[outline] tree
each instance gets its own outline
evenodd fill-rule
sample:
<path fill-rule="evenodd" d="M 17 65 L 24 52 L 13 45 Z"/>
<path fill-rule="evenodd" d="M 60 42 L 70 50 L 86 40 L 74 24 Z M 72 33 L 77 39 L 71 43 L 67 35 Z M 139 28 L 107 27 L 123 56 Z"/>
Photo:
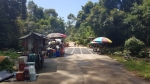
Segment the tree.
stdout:
<path fill-rule="evenodd" d="M 101 4 L 109 10 L 109 11 L 115 9 L 113 8 L 119 9 L 119 8 L 121 1 L 122 0 L 99 0 L 100 5 Z"/>
<path fill-rule="evenodd" d="M 65 26 L 63 21 L 58 19 L 54 17 L 53 16 L 50 20 L 51 29 L 51 33 L 65 33 Z"/>
<path fill-rule="evenodd" d="M 75 14 L 70 14 L 67 16 L 68 20 L 68 21 L 66 25 L 67 29 L 71 28 L 75 23 L 76 19 L 77 18 L 73 15 Z"/>
<path fill-rule="evenodd" d="M 139 5 L 140 4 L 142 4 L 143 0 L 121 0 L 120 9 L 126 12 L 131 12 L 131 7 L 133 7 L 133 4 L 136 3 Z"/>
<path fill-rule="evenodd" d="M 44 12 L 45 14 L 51 17 L 51 16 L 56 17 L 58 16 L 58 13 L 54 10 L 56 9 L 45 9 Z"/>
<path fill-rule="evenodd" d="M 27 16 L 27 11 L 26 4 L 26 0 L 22 0 L 21 3 L 22 1 L 21 8 L 22 14 L 21 15 L 21 19 L 26 20 Z"/>
<path fill-rule="evenodd" d="M 26 0 L 0 0 L 0 25 L 1 23 L 0 29 L 1 27 L 0 36 L 0 46 L 1 44 L 0 48 L 7 47 L 13 48 L 17 48 L 18 42 L 18 38 L 20 37 L 21 33 L 21 27 L 19 26 L 19 22 L 17 21 L 19 16 L 23 17 L 21 18 L 25 20 L 26 18 L 26 10 L 25 3 L 26 5 Z"/>
<path fill-rule="evenodd" d="M 149 15 L 150 8 L 149 10 L 150 1 L 147 1 L 145 0 L 142 5 L 134 4 L 134 7 L 131 8 L 132 13 L 131 11 L 130 15 L 129 13 L 127 17 L 124 21 L 125 24 L 128 25 L 129 29 L 130 28 L 131 35 L 134 36 L 139 39 L 143 41 L 145 41 L 143 42 L 147 45 L 149 45 L 150 39 L 150 35 L 149 37 L 150 32 L 150 28 L 149 30 L 150 24 L 149 26 L 150 22 L 148 19 L 150 18 Z"/>
<path fill-rule="evenodd" d="M 82 10 L 80 11 L 79 12 L 77 16 L 77 21 L 75 27 L 78 28 L 79 28 L 81 23 L 86 21 L 86 19 L 89 15 L 91 10 L 94 6 L 93 2 L 89 1 L 84 5 L 86 6 L 82 6 Z"/>

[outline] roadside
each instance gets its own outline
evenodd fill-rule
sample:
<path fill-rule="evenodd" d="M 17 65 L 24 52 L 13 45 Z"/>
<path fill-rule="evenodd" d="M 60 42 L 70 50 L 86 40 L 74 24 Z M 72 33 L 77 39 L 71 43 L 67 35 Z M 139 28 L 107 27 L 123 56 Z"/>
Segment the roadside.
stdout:
<path fill-rule="evenodd" d="M 150 73 L 149 75 L 150 71 L 150 67 L 149 58 L 144 59 L 140 58 L 133 59 L 129 58 L 131 59 L 126 59 L 122 56 L 112 55 L 107 55 L 113 59 L 116 59 L 114 60 L 118 61 L 123 64 L 128 71 L 132 74 L 140 77 L 144 79 L 145 80 L 150 81 Z M 147 60 L 149 61 L 146 61 Z"/>
<path fill-rule="evenodd" d="M 69 46 L 72 47 L 85 47 L 87 46 L 80 45 L 76 46 L 78 45 L 74 46 L 74 42 L 69 42 Z"/>
<path fill-rule="evenodd" d="M 44 68 L 40 71 L 38 72 L 39 76 L 37 80 L 38 81 L 32 82 L 4 82 L 0 84 L 21 84 L 19 83 L 26 84 L 65 84 L 149 84 L 149 82 L 147 82 L 138 77 L 131 75 L 123 66 L 123 65 L 107 56 L 103 55 L 91 54 L 80 54 L 68 55 L 64 57 L 66 58 L 60 58 L 62 57 L 51 59 L 46 59 Z"/>

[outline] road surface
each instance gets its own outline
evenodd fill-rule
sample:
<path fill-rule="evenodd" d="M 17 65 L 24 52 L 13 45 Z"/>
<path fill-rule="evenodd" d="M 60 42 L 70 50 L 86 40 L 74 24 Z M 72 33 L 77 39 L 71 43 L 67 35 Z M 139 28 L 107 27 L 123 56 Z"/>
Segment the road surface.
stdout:
<path fill-rule="evenodd" d="M 65 53 L 68 54 L 98 54 L 95 52 L 93 52 L 93 50 L 89 48 L 85 47 L 69 47 L 65 49 Z"/>
<path fill-rule="evenodd" d="M 45 59 L 45 65 L 43 69 L 38 72 L 38 76 L 39 75 L 36 81 L 32 82 L 3 82 L 0 84 L 150 84 L 150 83 L 145 81 L 142 79 L 138 77 L 133 75 L 124 68 L 123 65 L 116 61 L 105 55 L 99 55 L 95 53 L 90 49 L 85 47 L 69 47 L 65 49 L 66 52 L 65 57 L 61 57 L 49 59 Z"/>

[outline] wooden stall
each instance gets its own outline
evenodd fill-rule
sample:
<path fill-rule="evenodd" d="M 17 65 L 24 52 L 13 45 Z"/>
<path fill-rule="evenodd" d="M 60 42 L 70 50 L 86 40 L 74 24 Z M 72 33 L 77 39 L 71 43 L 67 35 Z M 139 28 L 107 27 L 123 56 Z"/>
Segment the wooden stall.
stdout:
<path fill-rule="evenodd" d="M 29 34 L 24 36 L 20 38 L 19 38 L 22 42 L 22 50 L 23 54 L 21 55 L 26 56 L 28 56 L 28 62 L 35 62 L 35 66 L 36 70 L 42 68 L 44 63 L 44 54 L 41 52 L 45 50 L 46 42 L 46 36 L 43 34 L 32 32 L 30 33 Z"/>

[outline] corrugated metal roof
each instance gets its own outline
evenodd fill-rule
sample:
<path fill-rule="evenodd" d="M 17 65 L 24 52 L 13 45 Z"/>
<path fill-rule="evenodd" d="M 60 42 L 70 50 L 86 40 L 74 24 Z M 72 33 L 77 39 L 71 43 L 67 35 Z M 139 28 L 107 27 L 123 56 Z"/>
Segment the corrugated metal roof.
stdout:
<path fill-rule="evenodd" d="M 19 38 L 20 40 L 23 39 L 27 38 L 31 35 L 34 34 L 40 37 L 45 38 L 46 38 L 46 35 L 34 32 L 31 32 L 27 35 L 23 36 Z"/>

